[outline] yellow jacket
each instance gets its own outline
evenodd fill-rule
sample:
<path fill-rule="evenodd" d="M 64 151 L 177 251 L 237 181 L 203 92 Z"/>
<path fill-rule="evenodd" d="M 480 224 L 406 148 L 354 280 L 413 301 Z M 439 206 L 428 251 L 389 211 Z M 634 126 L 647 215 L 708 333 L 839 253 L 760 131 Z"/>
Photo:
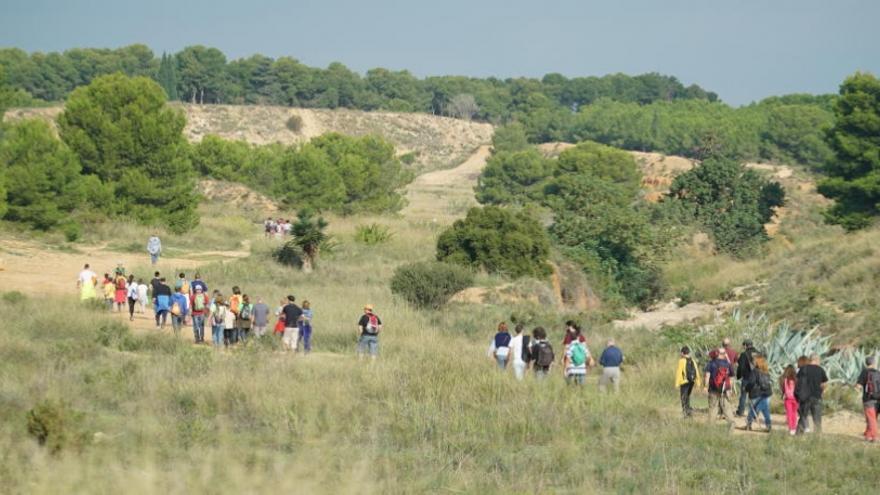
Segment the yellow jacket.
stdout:
<path fill-rule="evenodd" d="M 686 358 L 681 357 L 678 362 L 677 368 L 675 374 L 675 387 L 677 388 L 687 383 L 686 374 Z M 696 368 L 696 377 L 694 382 L 696 388 L 702 387 L 702 374 L 698 363 L 695 358 L 691 358 Z"/>

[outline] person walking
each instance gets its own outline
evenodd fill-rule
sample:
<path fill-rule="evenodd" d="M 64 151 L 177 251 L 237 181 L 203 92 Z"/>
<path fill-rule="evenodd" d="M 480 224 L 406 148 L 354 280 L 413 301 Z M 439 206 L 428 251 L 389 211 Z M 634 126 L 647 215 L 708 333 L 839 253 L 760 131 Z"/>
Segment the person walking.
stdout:
<path fill-rule="evenodd" d="M 149 287 L 143 280 L 139 278 L 137 282 L 138 294 L 138 300 L 139 314 L 144 314 L 146 309 L 146 305 L 148 300 L 148 293 Z"/>
<path fill-rule="evenodd" d="M 785 369 L 779 381 L 786 417 L 788 427 L 790 435 L 795 435 L 797 430 L 798 416 L 798 403 L 795 395 L 796 385 L 796 371 L 794 365 L 788 365 Z"/>
<path fill-rule="evenodd" d="M 253 306 L 248 295 L 247 294 L 243 294 L 237 317 L 236 324 L 238 331 L 237 340 L 245 344 L 250 335 L 253 322 Z"/>
<path fill-rule="evenodd" d="M 241 310 L 241 305 L 243 300 L 241 290 L 238 286 L 232 286 L 232 294 L 229 299 L 227 308 L 229 312 L 233 313 L 234 317 L 234 326 L 231 327 L 234 331 L 226 337 L 230 340 L 229 344 L 235 344 L 238 340 L 240 328 L 239 314 Z"/>
<path fill-rule="evenodd" d="M 128 276 L 127 298 L 130 321 L 133 321 L 133 317 L 135 309 L 139 296 L 140 291 L 140 287 L 138 283 L 134 280 L 134 274 Z"/>
<path fill-rule="evenodd" d="M 586 342 L 586 339 L 582 332 L 581 328 L 577 323 L 572 320 L 568 320 L 565 325 L 566 327 L 562 343 L 563 348 L 567 347 L 572 341 L 572 340 L 576 339 L 582 342 Z"/>
<path fill-rule="evenodd" d="M 533 367 L 536 379 L 541 380 L 546 379 L 549 374 L 551 368 L 555 361 L 554 353 L 551 345 L 547 339 L 546 330 L 539 326 L 534 329 L 532 333 L 534 341 L 530 349 L 530 353 L 533 358 Z"/>
<path fill-rule="evenodd" d="M 227 311 L 222 294 L 217 294 L 209 308 L 209 317 L 211 322 L 212 336 L 212 343 L 215 349 L 219 349 L 223 342 L 223 337 Z"/>
<path fill-rule="evenodd" d="M 752 429 L 752 422 L 756 419 L 759 412 L 763 415 L 767 432 L 771 432 L 770 399 L 772 395 L 772 383 L 769 374 L 769 367 L 766 358 L 762 355 L 756 353 L 752 373 L 753 380 L 749 392 L 750 405 L 747 417 L 746 427 L 747 431 Z"/>
<path fill-rule="evenodd" d="M 521 381 L 524 377 L 530 361 L 530 340 L 529 336 L 524 334 L 524 326 L 521 322 L 515 325 L 515 335 L 510 341 L 509 345 L 510 351 L 510 358 L 516 379 Z"/>
<path fill-rule="evenodd" d="M 722 414 L 729 426 L 733 426 L 733 418 L 730 410 L 731 408 L 729 396 L 731 388 L 731 377 L 733 374 L 732 366 L 727 359 L 726 351 L 722 348 L 717 350 L 717 356 L 708 363 L 705 369 L 704 376 L 705 387 L 708 393 L 708 401 L 709 405 L 708 412 L 709 423 L 713 424 L 720 408 Z"/>
<path fill-rule="evenodd" d="M 736 377 L 740 384 L 739 391 L 739 399 L 738 406 L 736 410 L 736 416 L 740 417 L 744 415 L 746 406 L 748 402 L 748 392 L 753 382 L 752 371 L 754 367 L 754 348 L 751 339 L 744 339 L 743 344 L 744 350 L 739 356 L 734 369 Z"/>
<path fill-rule="evenodd" d="M 77 278 L 77 287 L 80 292 L 80 300 L 83 301 L 95 299 L 97 298 L 96 288 L 97 284 L 97 274 L 91 270 L 89 264 L 85 264 L 82 271 L 79 274 Z"/>
<path fill-rule="evenodd" d="M 693 408 L 691 407 L 690 398 L 694 388 L 702 388 L 702 382 L 698 366 L 694 358 L 691 357 L 689 346 L 683 346 L 680 351 L 680 356 L 675 374 L 675 386 L 679 393 L 683 417 L 688 418 L 692 416 Z"/>
<path fill-rule="evenodd" d="M 865 367 L 861 372 L 856 384 L 862 388 L 862 397 L 863 407 L 866 423 L 866 428 L 863 434 L 865 441 L 872 443 L 877 441 L 878 429 L 877 423 L 878 411 L 878 401 L 880 401 L 880 371 L 877 371 L 875 357 L 870 356 L 865 359 Z"/>
<path fill-rule="evenodd" d="M 382 322 L 378 315 L 376 315 L 372 304 L 365 304 L 364 311 L 358 322 L 359 342 L 358 340 L 357 352 L 360 358 L 368 352 L 372 359 L 377 358 L 379 351 L 379 334 L 382 329 Z"/>
<path fill-rule="evenodd" d="M 191 285 L 189 281 L 187 281 L 185 273 L 181 272 L 178 276 L 178 278 L 175 282 L 175 290 L 178 290 L 187 297 L 189 297 L 191 289 Z"/>
<path fill-rule="evenodd" d="M 128 281 L 122 271 L 117 268 L 114 277 L 114 284 L 115 288 L 114 295 L 114 301 L 116 309 L 116 312 L 122 312 L 126 305 L 128 293 Z"/>
<path fill-rule="evenodd" d="M 302 316 L 298 322 L 298 339 L 296 345 L 296 352 L 300 352 L 300 344 L 303 343 L 303 351 L 305 354 L 309 354 L 312 348 L 311 344 L 313 311 L 310 307 L 310 303 L 308 300 L 304 300 L 302 304 Z"/>
<path fill-rule="evenodd" d="M 504 322 L 500 322 L 497 327 L 497 331 L 490 344 L 489 351 L 489 356 L 495 360 L 497 365 L 500 370 L 506 369 L 510 352 L 510 346 L 511 336 L 508 330 L 508 325 Z"/>
<path fill-rule="evenodd" d="M 207 295 L 209 292 L 207 284 L 202 280 L 199 272 L 194 273 L 194 280 L 190 282 L 190 293 L 194 293 L 197 287 L 201 287 L 203 294 Z"/>
<path fill-rule="evenodd" d="M 257 297 L 253 310 L 253 330 L 255 337 L 260 338 L 266 334 L 266 330 L 268 326 L 270 310 L 269 306 L 263 302 L 262 298 Z"/>
<path fill-rule="evenodd" d="M 795 394 L 799 404 L 799 421 L 797 430 L 799 434 L 811 432 L 810 423 L 811 418 L 816 434 L 821 433 L 822 411 L 822 396 L 828 381 L 827 373 L 820 365 L 820 359 L 817 353 L 810 357 L 809 363 L 801 367 L 797 374 L 797 380 Z"/>
<path fill-rule="evenodd" d="M 600 357 L 599 363 L 604 369 L 599 381 L 599 390 L 604 392 L 608 384 L 612 384 L 615 392 L 619 392 L 619 388 L 621 377 L 621 366 L 624 360 L 623 352 L 617 347 L 613 339 L 608 339 L 606 346 Z"/>
<path fill-rule="evenodd" d="M 302 315 L 302 310 L 299 306 L 295 304 L 295 296 L 289 295 L 287 298 L 287 302 L 281 311 L 281 315 L 285 321 L 282 339 L 282 343 L 285 350 L 295 351 L 296 347 L 296 342 L 298 338 L 298 323 Z"/>
<path fill-rule="evenodd" d="M 161 241 L 157 235 L 153 234 L 148 240 L 146 249 L 150 256 L 152 265 L 156 265 L 161 254 L 162 248 Z"/>
<path fill-rule="evenodd" d="M 224 348 L 229 348 L 236 342 L 237 332 L 236 324 L 238 315 L 231 310 L 232 303 L 233 299 L 231 295 L 229 302 L 228 300 L 227 302 L 224 314 L 223 329 L 223 342 Z"/>
<path fill-rule="evenodd" d="M 563 373 L 566 383 L 580 386 L 584 385 L 587 372 L 587 367 L 591 357 L 587 346 L 585 342 L 581 340 L 580 329 L 575 326 L 575 332 L 573 333 L 569 343 L 565 347 L 565 353 L 563 359 Z"/>
<path fill-rule="evenodd" d="M 187 316 L 189 313 L 189 298 L 184 292 L 183 286 L 179 286 L 171 297 L 171 306 L 170 310 L 172 323 L 172 328 L 175 336 L 179 337 L 180 331 L 186 320 Z"/>
<path fill-rule="evenodd" d="M 113 310 L 115 295 L 116 290 L 115 285 L 113 278 L 111 278 L 109 273 L 105 273 L 102 284 L 102 290 L 105 304 L 108 310 L 112 312 Z"/>
<path fill-rule="evenodd" d="M 194 340 L 196 344 L 204 343 L 205 333 L 205 319 L 210 310 L 210 301 L 208 295 L 204 293 L 201 286 L 196 286 L 193 292 L 190 296 L 190 302 L 192 321 Z"/>
<path fill-rule="evenodd" d="M 166 281 L 164 277 L 159 279 L 159 283 L 155 290 L 153 297 L 153 301 L 155 312 L 156 327 L 161 330 L 164 329 L 171 306 L 171 301 L 172 293 L 170 287 L 165 283 Z"/>

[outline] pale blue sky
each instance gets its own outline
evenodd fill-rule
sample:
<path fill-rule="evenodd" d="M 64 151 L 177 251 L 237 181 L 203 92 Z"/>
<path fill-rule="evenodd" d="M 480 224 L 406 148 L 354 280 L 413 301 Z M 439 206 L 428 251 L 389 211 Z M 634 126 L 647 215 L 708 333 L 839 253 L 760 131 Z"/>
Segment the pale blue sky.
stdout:
<path fill-rule="evenodd" d="M 173 52 L 193 43 L 219 47 L 230 59 L 260 53 L 275 57 L 288 54 L 310 65 L 323 66 L 337 60 L 360 72 L 375 67 L 409 70 L 418 76 L 452 74 L 476 76 L 540 76 L 551 71 L 569 76 L 600 75 L 615 72 L 634 74 L 655 71 L 676 76 L 686 84 L 695 83 L 717 92 L 727 103 L 742 104 L 771 95 L 796 92 L 835 93 L 844 76 L 861 69 L 880 75 L 880 0 L 547 0 L 543 1 L 487 0 L 404 1 L 400 0 L 248 0 L 147 1 L 101 0 L 0 0 L 0 46 L 36 51 L 58 51 L 74 47 L 116 47 L 139 42 L 150 46 L 156 53 Z"/>

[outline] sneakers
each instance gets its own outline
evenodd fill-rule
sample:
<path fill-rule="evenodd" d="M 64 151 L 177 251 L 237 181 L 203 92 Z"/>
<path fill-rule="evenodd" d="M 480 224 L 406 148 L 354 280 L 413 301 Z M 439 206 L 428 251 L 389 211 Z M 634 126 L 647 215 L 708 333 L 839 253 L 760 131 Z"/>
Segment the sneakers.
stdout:
<path fill-rule="evenodd" d="M 789 430 L 790 437 L 791 436 L 795 436 L 797 432 L 795 431 L 797 430 Z"/>

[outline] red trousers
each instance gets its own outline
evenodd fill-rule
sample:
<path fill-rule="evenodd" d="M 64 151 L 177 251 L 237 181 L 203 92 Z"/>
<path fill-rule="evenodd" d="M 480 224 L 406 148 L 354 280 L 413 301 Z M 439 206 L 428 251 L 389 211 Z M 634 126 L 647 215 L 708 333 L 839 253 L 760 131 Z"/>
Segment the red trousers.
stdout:
<path fill-rule="evenodd" d="M 866 429 L 864 433 L 865 440 L 877 440 L 877 410 L 875 407 L 871 407 L 865 406 L 864 410 L 866 422 Z"/>

